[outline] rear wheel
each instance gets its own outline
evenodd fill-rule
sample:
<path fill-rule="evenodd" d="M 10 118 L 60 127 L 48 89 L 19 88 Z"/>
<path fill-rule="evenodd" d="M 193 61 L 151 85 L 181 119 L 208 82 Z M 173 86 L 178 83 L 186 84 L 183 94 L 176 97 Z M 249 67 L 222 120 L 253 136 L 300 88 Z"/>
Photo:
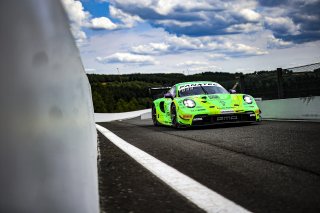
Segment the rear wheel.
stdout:
<path fill-rule="evenodd" d="M 159 124 L 157 120 L 157 114 L 156 109 L 154 104 L 152 107 L 152 113 L 151 111 L 152 115 L 152 119 L 154 126 L 158 126 Z"/>
<path fill-rule="evenodd" d="M 172 126 L 176 128 L 179 128 L 180 126 L 180 125 L 177 120 L 178 120 L 177 115 L 176 107 L 175 104 L 172 104 L 171 107 L 171 118 Z"/>

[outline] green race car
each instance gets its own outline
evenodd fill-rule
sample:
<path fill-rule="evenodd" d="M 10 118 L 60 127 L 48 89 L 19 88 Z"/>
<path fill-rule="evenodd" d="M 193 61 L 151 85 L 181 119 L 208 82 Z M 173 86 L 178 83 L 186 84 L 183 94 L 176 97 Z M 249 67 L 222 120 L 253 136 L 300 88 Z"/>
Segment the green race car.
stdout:
<path fill-rule="evenodd" d="M 152 119 L 155 126 L 162 125 L 172 126 L 177 128 L 204 125 L 210 125 L 218 123 L 250 122 L 259 122 L 261 112 L 252 96 L 244 94 L 235 94 L 234 89 L 229 92 L 218 83 L 207 81 L 198 81 L 196 82 L 189 82 L 179 83 L 173 86 L 164 96 L 153 101 L 152 110 Z"/>

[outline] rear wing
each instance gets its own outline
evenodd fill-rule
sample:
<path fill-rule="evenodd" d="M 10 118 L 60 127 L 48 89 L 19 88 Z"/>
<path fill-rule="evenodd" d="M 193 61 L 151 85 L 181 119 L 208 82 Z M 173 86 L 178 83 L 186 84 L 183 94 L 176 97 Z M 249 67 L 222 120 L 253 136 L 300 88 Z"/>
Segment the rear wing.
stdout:
<path fill-rule="evenodd" d="M 163 95 L 170 89 L 172 88 L 170 87 L 152 87 L 154 88 L 149 88 L 149 93 L 150 95 L 153 99 L 154 100 L 165 96 Z"/>

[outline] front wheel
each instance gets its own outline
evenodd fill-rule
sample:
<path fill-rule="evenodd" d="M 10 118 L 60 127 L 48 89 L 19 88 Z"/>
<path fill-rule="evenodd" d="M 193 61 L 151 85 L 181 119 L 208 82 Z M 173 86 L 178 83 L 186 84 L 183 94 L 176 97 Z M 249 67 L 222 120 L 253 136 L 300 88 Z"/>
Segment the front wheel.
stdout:
<path fill-rule="evenodd" d="M 157 120 L 157 114 L 156 109 L 154 104 L 152 107 L 152 119 L 154 126 L 158 126 L 159 124 Z"/>
<path fill-rule="evenodd" d="M 178 117 L 175 104 L 172 104 L 171 107 L 171 118 L 172 126 L 176 128 L 179 128 L 180 126 L 180 125 L 177 120 L 178 120 L 177 115 Z"/>

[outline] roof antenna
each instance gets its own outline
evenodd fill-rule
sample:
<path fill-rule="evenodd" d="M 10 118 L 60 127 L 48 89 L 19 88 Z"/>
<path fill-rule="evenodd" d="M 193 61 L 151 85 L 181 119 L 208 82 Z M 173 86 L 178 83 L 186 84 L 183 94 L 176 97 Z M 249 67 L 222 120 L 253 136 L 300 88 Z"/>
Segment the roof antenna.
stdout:
<path fill-rule="evenodd" d="M 117 69 L 118 73 L 121 84 L 122 84 L 122 81 L 120 71 L 118 67 Z"/>
<path fill-rule="evenodd" d="M 232 90 L 235 90 L 239 83 L 237 81 L 234 86 L 233 85 Z"/>

